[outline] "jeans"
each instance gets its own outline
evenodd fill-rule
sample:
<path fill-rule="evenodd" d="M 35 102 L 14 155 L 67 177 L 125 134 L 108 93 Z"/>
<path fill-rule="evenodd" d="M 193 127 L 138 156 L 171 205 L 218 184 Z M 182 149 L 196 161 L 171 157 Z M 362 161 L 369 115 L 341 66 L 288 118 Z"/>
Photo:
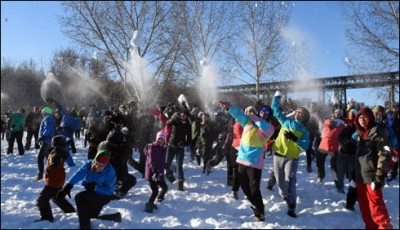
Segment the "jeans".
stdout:
<path fill-rule="evenodd" d="M 166 158 L 167 168 L 167 174 L 173 174 L 173 172 L 171 168 L 170 167 L 175 156 L 176 156 L 177 174 L 178 180 L 184 180 L 183 164 L 184 156 L 184 148 L 182 148 L 174 146 L 169 145 Z"/>

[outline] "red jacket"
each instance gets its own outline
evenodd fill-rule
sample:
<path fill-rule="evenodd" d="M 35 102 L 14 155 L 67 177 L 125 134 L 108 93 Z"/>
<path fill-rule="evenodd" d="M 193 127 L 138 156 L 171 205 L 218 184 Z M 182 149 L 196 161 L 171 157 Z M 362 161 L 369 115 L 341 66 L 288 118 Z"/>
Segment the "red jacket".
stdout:
<path fill-rule="evenodd" d="M 339 148 L 339 135 L 345 127 L 345 124 L 343 120 L 339 119 L 337 119 L 327 118 L 324 122 L 324 126 L 322 134 L 321 141 L 319 147 L 320 149 L 331 152 L 338 152 Z"/>
<path fill-rule="evenodd" d="M 243 129 L 243 128 L 240 124 L 240 123 L 236 121 L 233 127 L 233 138 L 232 147 L 236 148 L 240 146 L 240 140 L 242 135 Z"/>

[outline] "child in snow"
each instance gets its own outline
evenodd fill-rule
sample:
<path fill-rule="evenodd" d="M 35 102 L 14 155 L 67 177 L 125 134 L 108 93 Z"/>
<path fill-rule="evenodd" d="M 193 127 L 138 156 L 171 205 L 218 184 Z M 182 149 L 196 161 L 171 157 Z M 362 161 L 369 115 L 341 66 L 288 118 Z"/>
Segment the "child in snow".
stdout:
<path fill-rule="evenodd" d="M 65 136 L 57 135 L 52 138 L 52 146 L 49 150 L 49 154 L 47 160 L 44 180 L 45 182 L 45 186 L 42 190 L 37 201 L 37 206 L 39 209 L 41 217 L 38 221 L 46 220 L 51 222 L 55 221 L 54 220 L 49 200 L 52 199 L 55 204 L 59 207 L 66 213 L 70 213 L 75 212 L 75 208 L 63 197 L 57 200 L 56 196 L 57 192 L 61 189 L 64 184 L 65 180 L 65 174 L 64 163 L 68 157 L 68 153 L 66 149 L 67 142 Z"/>
<path fill-rule="evenodd" d="M 168 187 L 164 179 L 164 171 L 167 167 L 165 162 L 167 146 L 166 147 L 167 134 L 163 131 L 159 131 L 156 137 L 156 141 L 145 146 L 144 151 L 146 156 L 145 179 L 149 181 L 149 183 L 152 193 L 145 207 L 145 212 L 152 213 L 154 208 L 158 209 L 154 204 L 156 198 L 158 202 L 162 202 L 167 191 Z M 161 188 L 161 192 L 159 193 L 158 186 L 162 187 Z"/>

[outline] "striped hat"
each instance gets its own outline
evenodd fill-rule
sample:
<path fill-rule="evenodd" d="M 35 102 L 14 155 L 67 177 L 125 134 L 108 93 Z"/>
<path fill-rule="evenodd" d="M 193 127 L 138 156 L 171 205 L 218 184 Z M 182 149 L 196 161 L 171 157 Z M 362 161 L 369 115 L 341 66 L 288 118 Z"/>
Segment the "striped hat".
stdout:
<path fill-rule="evenodd" d="M 105 149 L 101 149 L 103 150 L 99 150 L 96 155 L 94 159 L 95 162 L 103 166 L 106 166 L 110 161 L 110 156 L 109 152 Z"/>

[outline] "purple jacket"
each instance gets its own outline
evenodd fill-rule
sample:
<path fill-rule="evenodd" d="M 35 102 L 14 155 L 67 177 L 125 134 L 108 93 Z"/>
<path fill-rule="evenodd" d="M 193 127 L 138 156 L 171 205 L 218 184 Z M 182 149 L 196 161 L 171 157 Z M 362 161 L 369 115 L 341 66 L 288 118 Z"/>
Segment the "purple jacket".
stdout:
<path fill-rule="evenodd" d="M 145 176 L 143 177 L 147 180 L 151 180 L 152 177 L 154 173 L 158 172 L 162 174 L 163 175 L 164 174 L 164 170 L 167 168 L 167 164 L 165 162 L 166 156 L 166 152 L 167 148 L 166 145 L 162 146 L 159 146 L 156 142 L 152 142 L 154 143 L 147 144 L 144 149 L 144 152 L 146 156 Z"/>

